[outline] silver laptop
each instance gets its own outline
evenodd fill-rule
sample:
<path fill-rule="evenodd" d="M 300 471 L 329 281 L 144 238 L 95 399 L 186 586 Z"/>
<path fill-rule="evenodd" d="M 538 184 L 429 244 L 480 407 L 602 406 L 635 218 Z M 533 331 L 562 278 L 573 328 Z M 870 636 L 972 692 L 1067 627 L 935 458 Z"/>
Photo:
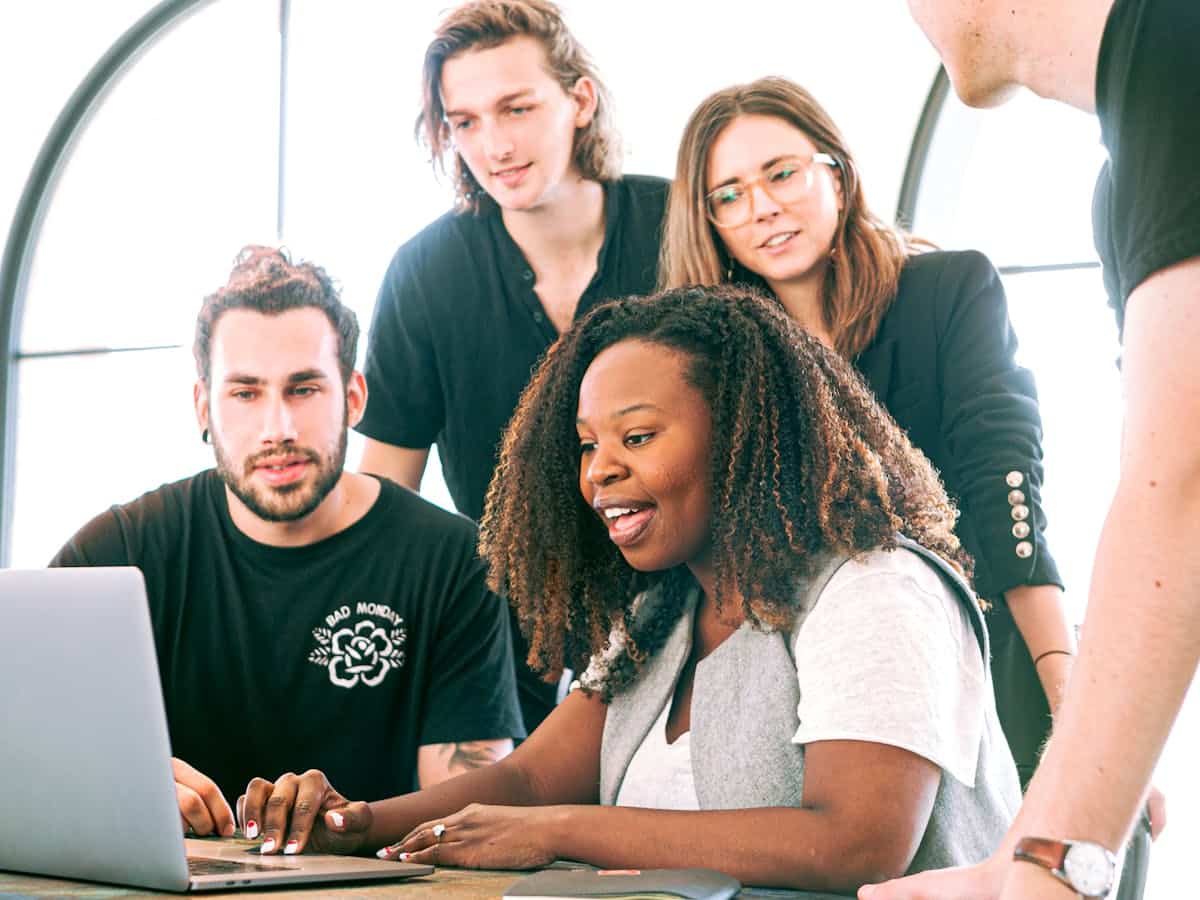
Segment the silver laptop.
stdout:
<path fill-rule="evenodd" d="M 326 855 L 259 856 L 254 849 L 232 841 L 186 840 L 182 834 L 170 759 L 171 753 L 143 577 L 137 568 L 75 568 L 48 570 L 0 570 L 0 792 L 6 812 L 0 816 L 0 869 L 176 891 L 213 890 L 292 883 L 404 878 L 431 874 L 430 866 Z"/>

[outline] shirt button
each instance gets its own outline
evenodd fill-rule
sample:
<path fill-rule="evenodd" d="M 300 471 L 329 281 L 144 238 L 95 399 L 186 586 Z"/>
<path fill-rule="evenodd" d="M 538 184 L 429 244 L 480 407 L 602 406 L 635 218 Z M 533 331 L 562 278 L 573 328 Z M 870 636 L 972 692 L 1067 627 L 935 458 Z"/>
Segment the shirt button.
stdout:
<path fill-rule="evenodd" d="M 540 323 L 544 320 L 544 315 L 540 312 L 534 312 L 533 317 L 535 322 Z"/>
<path fill-rule="evenodd" d="M 1008 473 L 1005 478 L 1007 485 L 1012 488 L 1019 488 L 1024 482 L 1024 476 L 1020 471 L 1014 470 Z"/>
<path fill-rule="evenodd" d="M 532 281 L 534 277 L 534 272 L 528 269 L 523 272 L 521 277 L 526 281 Z"/>
<path fill-rule="evenodd" d="M 1014 538 L 1021 539 L 1028 537 L 1031 531 L 1029 524 L 1024 521 L 1017 521 L 1012 527 L 1012 534 Z"/>
<path fill-rule="evenodd" d="M 1015 490 L 1010 491 L 1008 495 L 1008 503 L 1013 506 L 1024 503 L 1026 498 L 1024 493 L 1022 491 L 1013 489 Z"/>
<path fill-rule="evenodd" d="M 1017 522 L 1021 522 L 1027 519 L 1029 515 L 1029 508 L 1021 503 L 1012 507 L 1011 512 L 1012 519 Z"/>
<path fill-rule="evenodd" d="M 1026 559 L 1033 555 L 1033 545 L 1028 541 L 1022 541 L 1015 545 L 1015 551 L 1016 556 L 1022 559 Z"/>

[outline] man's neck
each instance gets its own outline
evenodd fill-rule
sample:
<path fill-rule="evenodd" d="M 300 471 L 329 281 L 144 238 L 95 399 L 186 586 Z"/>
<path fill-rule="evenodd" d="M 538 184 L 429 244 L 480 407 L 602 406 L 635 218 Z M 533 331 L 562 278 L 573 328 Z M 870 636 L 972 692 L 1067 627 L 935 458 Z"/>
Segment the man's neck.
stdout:
<path fill-rule="evenodd" d="M 1050 4 L 1042 0 L 1005 0 L 993 3 L 992 23 L 996 29 L 996 50 L 1010 60 L 1013 80 L 1044 98 L 1060 101 L 1086 112 L 1095 113 L 1095 86 L 1101 39 L 1114 0 L 1058 0 Z"/>
<path fill-rule="evenodd" d="M 592 262 L 603 241 L 605 227 L 604 188 L 599 182 L 577 178 L 561 184 L 547 201 L 530 210 L 502 210 L 502 219 L 508 232 L 535 270 L 545 270 L 561 261 L 569 265 L 581 258 Z"/>
<path fill-rule="evenodd" d="M 297 547 L 310 545 L 326 539 L 348 528 L 364 516 L 372 507 L 380 492 L 380 482 L 373 477 L 344 471 L 334 487 L 311 513 L 296 521 L 278 522 L 264 520 L 255 514 L 226 486 L 225 490 L 229 512 L 235 527 L 249 538 L 259 543 L 279 547 Z"/>

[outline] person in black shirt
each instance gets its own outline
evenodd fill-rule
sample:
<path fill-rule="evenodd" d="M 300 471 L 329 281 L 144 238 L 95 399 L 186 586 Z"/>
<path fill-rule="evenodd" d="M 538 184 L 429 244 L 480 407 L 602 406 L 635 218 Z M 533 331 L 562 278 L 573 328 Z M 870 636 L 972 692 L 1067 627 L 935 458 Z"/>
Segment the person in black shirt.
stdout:
<path fill-rule="evenodd" d="M 256 773 L 333 767 L 363 795 L 383 797 L 425 786 L 504 756 L 522 735 L 505 602 L 487 590 L 474 524 L 386 480 L 343 471 L 348 426 L 359 419 L 367 397 L 363 376 L 354 370 L 358 325 L 322 269 L 308 263 L 293 265 L 280 251 L 247 247 L 226 286 L 206 298 L 197 322 L 195 403 L 199 425 L 211 439 L 218 466 L 101 513 L 76 534 L 52 560 L 55 566 L 138 566 L 145 578 L 172 743 L 181 816 L 192 832 L 232 834 L 234 823 L 226 797 L 237 797 Z M 258 822 L 243 822 L 248 837 L 256 835 Z"/>
<path fill-rule="evenodd" d="M 565 25 L 556 6 L 544 0 L 483 0 L 456 7 L 445 16 L 426 52 L 423 74 L 423 110 L 417 126 L 436 163 L 451 172 L 457 205 L 398 250 L 386 272 L 374 312 L 364 369 L 373 400 L 357 429 L 368 438 L 360 468 L 418 490 L 432 443 L 437 443 L 444 476 L 456 509 L 478 521 L 495 465 L 501 435 L 536 364 L 561 331 L 602 300 L 652 291 L 668 184 L 663 178 L 620 175 L 619 141 L 613 127 L 610 97 L 590 58 Z M 527 729 L 532 730 L 556 704 L 557 688 L 540 680 L 524 663 L 526 647 L 513 618 L 520 692 Z"/>
<path fill-rule="evenodd" d="M 1083 882 L 1085 867 L 1101 881 L 1112 863 L 1102 854 L 1123 844 L 1147 789 L 1151 773 L 1200 661 L 1200 570 L 1195 563 L 1200 534 L 1200 282 L 1200 55 L 1200 4 L 1186 0 L 908 0 L 915 17 L 941 55 L 956 91 L 968 104 L 993 105 L 1018 86 L 1098 115 L 1109 159 L 1098 180 L 1092 213 L 1107 292 L 1121 328 L 1125 410 L 1120 477 L 1098 546 L 1080 652 L 1050 742 L 1015 823 L 994 856 L 979 866 L 929 873 L 859 892 L 869 900 L 1031 898 L 1102 895 Z M 1031 865 L 1031 848 L 1093 862 L 1057 878 L 1045 864 Z M 1161 801 L 1151 793 L 1150 814 L 1155 834 L 1163 825 Z"/>

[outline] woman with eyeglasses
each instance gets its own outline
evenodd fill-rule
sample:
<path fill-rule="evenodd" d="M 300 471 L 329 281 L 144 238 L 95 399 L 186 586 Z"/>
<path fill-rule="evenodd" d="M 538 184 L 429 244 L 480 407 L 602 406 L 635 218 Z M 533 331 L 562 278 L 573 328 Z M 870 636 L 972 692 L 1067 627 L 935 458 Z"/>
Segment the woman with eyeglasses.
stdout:
<path fill-rule="evenodd" d="M 661 287 L 744 282 L 769 291 L 796 322 L 854 364 L 885 407 L 934 464 L 962 511 L 956 532 L 975 561 L 976 592 L 993 603 L 987 620 L 993 638 L 993 671 L 999 712 L 1024 785 L 1032 773 L 1073 662 L 1074 636 L 1065 616 L 1060 578 L 1046 544 L 1040 496 L 1042 476 L 1041 424 L 1033 376 L 1014 362 L 1017 340 L 1008 317 L 1004 290 L 994 266 L 978 252 L 939 252 L 882 221 L 867 207 L 854 158 L 833 120 L 807 91 L 786 79 L 772 77 L 718 91 L 700 104 L 684 129 L 665 230 L 660 271 Z"/>

